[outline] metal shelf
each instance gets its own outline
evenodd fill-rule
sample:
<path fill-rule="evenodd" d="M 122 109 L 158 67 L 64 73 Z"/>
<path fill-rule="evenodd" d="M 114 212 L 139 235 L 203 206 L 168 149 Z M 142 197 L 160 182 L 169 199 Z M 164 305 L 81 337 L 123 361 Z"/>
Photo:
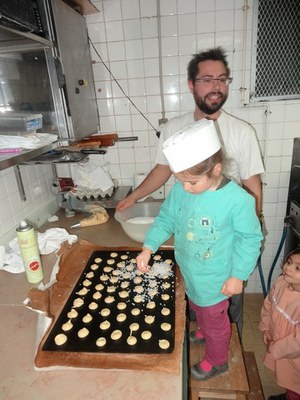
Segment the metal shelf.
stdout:
<path fill-rule="evenodd" d="M 49 40 L 35 34 L 28 32 L 16 30 L 12 28 L 0 25 L 0 53 L 4 53 L 11 52 L 21 51 L 40 50 L 53 47 L 53 43 Z"/>
<path fill-rule="evenodd" d="M 13 153 L 14 154 L 6 154 L 0 155 L 0 171 L 13 166 L 20 164 L 49 151 L 54 149 L 58 146 L 58 142 L 55 142 L 48 144 L 38 148 L 30 150 L 24 150 L 21 152 L 17 154 Z"/>

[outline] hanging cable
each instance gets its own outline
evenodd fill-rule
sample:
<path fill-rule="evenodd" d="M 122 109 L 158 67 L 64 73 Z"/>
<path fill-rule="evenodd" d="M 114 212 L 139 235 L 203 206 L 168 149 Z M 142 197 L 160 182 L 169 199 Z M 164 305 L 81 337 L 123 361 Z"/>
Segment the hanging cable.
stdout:
<path fill-rule="evenodd" d="M 159 132 L 153 125 L 149 120 L 139 109 L 133 102 L 130 98 L 125 92 L 111 71 L 105 63 L 94 45 L 90 38 L 88 36 L 88 40 L 90 44 L 93 48 L 95 52 L 106 69 L 123 94 L 126 98 L 131 104 L 139 113 L 149 124 L 153 129 L 156 133 L 158 136 Z"/>

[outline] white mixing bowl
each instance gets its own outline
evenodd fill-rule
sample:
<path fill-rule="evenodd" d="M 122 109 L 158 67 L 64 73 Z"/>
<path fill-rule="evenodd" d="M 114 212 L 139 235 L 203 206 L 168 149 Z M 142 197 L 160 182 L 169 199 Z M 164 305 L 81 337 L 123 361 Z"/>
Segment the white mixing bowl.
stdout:
<path fill-rule="evenodd" d="M 146 233 L 150 227 L 153 223 L 154 219 L 158 214 L 162 203 L 161 201 L 157 201 L 149 202 L 149 201 L 137 203 L 130 208 L 123 211 L 116 211 L 114 216 L 116 220 L 120 223 L 123 229 L 128 236 L 135 241 L 143 243 Z"/>

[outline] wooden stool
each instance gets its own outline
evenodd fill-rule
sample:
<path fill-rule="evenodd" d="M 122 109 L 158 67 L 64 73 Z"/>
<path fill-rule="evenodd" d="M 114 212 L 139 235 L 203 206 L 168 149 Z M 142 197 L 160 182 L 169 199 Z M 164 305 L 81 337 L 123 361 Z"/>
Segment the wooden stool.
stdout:
<path fill-rule="evenodd" d="M 250 391 L 247 376 L 242 350 L 236 326 L 236 324 L 231 324 L 232 331 L 228 359 L 229 370 L 224 373 L 204 381 L 199 381 L 189 376 L 189 380 L 190 400 L 206 399 L 247 400 L 247 395 Z M 197 344 L 189 342 L 189 363 L 190 367 L 198 362 L 202 358 L 204 351 L 204 345 Z M 190 325 L 190 331 L 198 329 L 196 323 L 192 322 Z"/>

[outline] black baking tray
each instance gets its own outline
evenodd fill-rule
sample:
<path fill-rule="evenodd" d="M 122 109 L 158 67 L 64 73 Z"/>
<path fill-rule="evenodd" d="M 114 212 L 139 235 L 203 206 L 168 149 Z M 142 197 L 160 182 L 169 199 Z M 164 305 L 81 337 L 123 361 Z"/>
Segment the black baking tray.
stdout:
<path fill-rule="evenodd" d="M 59 316 L 52 328 L 42 348 L 43 351 L 65 352 L 112 353 L 134 353 L 157 354 L 173 352 L 175 343 L 175 269 L 174 252 L 167 250 L 158 251 L 153 255 L 149 264 L 162 273 L 155 276 L 150 274 L 140 274 L 134 261 L 139 251 L 113 251 L 96 251 L 92 254 Z M 139 323 L 139 329 L 131 334 L 137 338 L 137 342 L 134 346 L 127 343 L 127 339 L 130 334 L 130 327 L 131 323 Z M 62 345 L 57 345 L 54 338 L 61 333 L 67 336 L 67 341 Z M 142 302 L 135 302 L 135 296 L 139 293 L 135 292 L 136 286 L 142 286 L 144 291 L 141 295 Z M 111 333 L 116 330 L 121 330 L 123 336 L 117 340 L 111 339 Z M 78 338 L 78 331 L 84 327 L 88 329 L 89 333 L 85 338 Z M 168 349 L 162 349 L 159 345 L 159 340 L 166 340 L 170 343 Z M 152 336 L 147 341 L 140 336 L 144 330 L 150 331 Z M 102 347 L 97 346 L 96 342 L 99 337 L 104 337 L 107 343 Z M 61 326 L 71 320 L 73 327 L 68 331 L 64 331 Z M 107 330 L 100 329 L 100 323 L 106 320 L 110 322 L 110 326 Z M 74 300 L 79 298 L 84 300 L 83 306 L 74 308 Z M 126 313 L 126 321 L 118 322 L 116 318 L 119 313 Z M 155 316 L 154 324 L 145 323 L 145 316 Z M 77 318 L 69 318 L 67 314 L 75 308 L 78 314 Z M 91 322 L 85 323 L 81 320 L 87 313 L 93 317 Z M 171 329 L 166 331 L 161 328 L 161 323 L 167 323 L 171 325 Z M 111 313 L 105 317 L 100 314 L 103 308 L 108 308 Z M 156 284 L 157 294 L 149 292 L 154 281 Z M 126 304 L 126 310 L 120 310 L 117 306 L 121 301 Z M 88 293 L 80 296 L 78 292 L 84 287 L 88 288 Z M 113 296 L 115 300 L 111 303 L 107 304 L 105 300 L 107 296 Z M 140 314 L 135 316 L 130 313 L 135 308 L 140 308 Z M 121 291 L 125 291 L 129 294 L 127 298 L 121 298 L 119 295 Z M 150 309 L 146 306 L 150 301 L 155 302 L 155 308 Z M 169 315 L 162 315 L 162 308 L 168 308 L 170 311 Z M 98 307 L 93 311 L 88 306 L 94 301 Z M 102 297 L 98 299 L 93 298 L 94 292 L 100 292 Z M 142 282 L 138 284 L 134 283 L 136 277 L 142 277 Z M 125 289 L 121 286 L 124 281 L 128 282 L 129 287 Z M 105 287 L 101 290 L 95 289 L 99 283 Z M 89 286 L 85 286 L 87 279 L 91 282 Z M 108 280 L 103 280 L 103 275 L 107 275 Z M 106 267 L 113 268 L 108 273 Z M 114 260 L 114 264 L 111 265 L 109 260 Z M 95 262 L 99 257 L 102 262 Z M 115 292 L 108 292 L 114 288 Z M 111 257 L 114 252 L 117 256 Z"/>

